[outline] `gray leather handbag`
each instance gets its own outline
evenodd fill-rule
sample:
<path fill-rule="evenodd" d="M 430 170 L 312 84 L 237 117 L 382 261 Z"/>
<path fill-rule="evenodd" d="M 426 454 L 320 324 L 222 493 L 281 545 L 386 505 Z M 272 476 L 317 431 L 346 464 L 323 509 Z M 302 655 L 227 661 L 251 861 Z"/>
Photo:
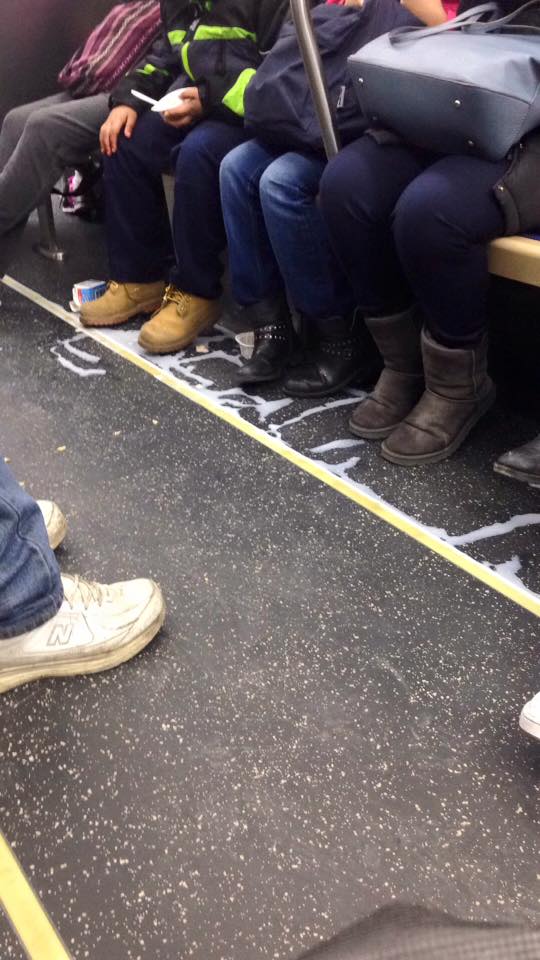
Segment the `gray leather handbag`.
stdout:
<path fill-rule="evenodd" d="M 540 125 L 540 31 L 538 27 L 518 26 L 514 21 L 530 8 L 540 9 L 540 0 L 533 0 L 509 15 L 484 22 L 481 17 L 499 11 L 496 3 L 485 3 L 440 26 L 432 28 L 403 27 L 370 42 L 348 60 L 361 107 L 371 125 L 392 130 L 408 142 L 436 153 L 472 155 L 492 160 L 501 160 L 523 136 Z"/>

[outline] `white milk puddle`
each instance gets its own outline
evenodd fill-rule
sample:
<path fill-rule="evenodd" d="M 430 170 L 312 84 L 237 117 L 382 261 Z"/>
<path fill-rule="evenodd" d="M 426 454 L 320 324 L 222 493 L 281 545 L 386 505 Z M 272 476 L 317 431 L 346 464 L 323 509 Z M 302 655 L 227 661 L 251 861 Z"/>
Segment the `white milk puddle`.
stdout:
<path fill-rule="evenodd" d="M 478 529 L 460 536 L 446 536 L 447 541 L 454 545 L 458 546 L 504 535 L 518 529 L 526 527 L 540 524 L 540 513 L 536 514 L 526 514 L 514 516 L 506 522 L 496 523 Z"/>
<path fill-rule="evenodd" d="M 515 555 L 509 560 L 498 564 L 486 563 L 482 564 L 488 567 L 509 582 L 523 591 L 532 598 L 537 599 L 538 595 L 526 587 L 523 581 L 518 575 L 522 565 L 519 556 Z"/>
<path fill-rule="evenodd" d="M 360 438 L 358 439 L 345 439 L 337 440 L 322 444 L 322 445 L 311 448 L 310 453 L 321 453 L 328 452 L 340 449 L 347 449 L 357 447 L 362 445 L 366 442 Z"/>
<path fill-rule="evenodd" d="M 100 357 L 79 348 L 73 345 L 81 340 L 87 339 L 86 334 L 82 333 L 69 338 L 59 340 L 56 345 L 51 348 L 51 352 L 56 358 L 60 365 L 71 372 L 82 378 L 93 376 L 105 376 L 106 370 L 100 367 L 96 366 L 100 361 Z M 66 352 L 84 364 L 78 363 L 63 354 Z"/>
<path fill-rule="evenodd" d="M 343 408 L 346 416 L 346 408 L 354 406 L 366 395 L 363 390 L 349 389 L 345 397 L 320 402 L 297 415 L 281 421 L 272 418 L 295 402 L 290 398 L 267 400 L 255 394 L 248 394 L 240 387 L 218 388 L 211 378 L 205 377 L 201 367 L 205 361 L 218 361 L 238 367 L 241 362 L 238 352 L 232 354 L 215 347 L 229 338 L 223 335 L 201 338 L 199 342 L 209 347 L 210 352 L 186 357 L 185 350 L 173 355 L 148 357 L 137 344 L 138 330 L 106 330 L 106 336 L 134 354 L 150 359 L 157 367 L 182 379 L 213 402 L 231 411 L 241 420 L 241 410 L 253 409 L 266 432 L 286 446 L 291 446 L 283 435 L 288 429 L 327 411 Z M 404 513 L 376 493 L 373 489 L 350 476 L 361 459 L 353 455 L 339 463 L 332 463 L 309 455 L 331 453 L 337 450 L 352 450 L 363 445 L 364 441 L 352 438 L 337 438 L 310 449 L 307 456 L 321 468 L 342 479 L 350 487 L 382 504 L 396 516 L 406 519 L 436 538 L 457 548 L 465 545 L 503 536 L 517 529 L 540 524 L 540 514 L 525 514 L 459 535 L 450 535 L 443 529 L 426 525 Z M 538 597 L 524 583 L 518 575 L 522 565 L 519 557 L 513 556 L 510 560 L 499 564 L 483 563 L 529 596 Z M 86 353 L 72 344 L 85 336 L 81 335 L 61 342 L 68 351 L 76 353 L 79 359 L 94 363 L 94 355 Z M 66 366 L 70 363 L 53 348 L 60 362 Z M 75 368 L 78 375 L 85 376 L 98 370 L 88 371 Z"/>

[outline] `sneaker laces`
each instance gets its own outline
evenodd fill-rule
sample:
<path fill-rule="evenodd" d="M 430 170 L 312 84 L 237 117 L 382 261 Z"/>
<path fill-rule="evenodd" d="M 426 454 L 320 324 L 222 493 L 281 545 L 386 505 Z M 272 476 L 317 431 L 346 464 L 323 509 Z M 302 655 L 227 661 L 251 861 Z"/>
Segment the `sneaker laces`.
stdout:
<path fill-rule="evenodd" d="M 172 302 L 176 303 L 180 308 L 180 312 L 184 315 L 187 311 L 190 300 L 190 295 L 178 289 L 173 285 L 171 284 L 166 287 L 162 305 L 163 307 Z"/>
<path fill-rule="evenodd" d="M 86 580 L 80 576 L 67 574 L 62 576 L 62 580 L 64 587 L 64 599 L 72 608 L 81 601 L 86 611 L 93 604 L 102 605 L 106 599 L 106 588 L 102 585 L 98 583 Z M 66 580 L 71 585 L 66 592 Z"/>

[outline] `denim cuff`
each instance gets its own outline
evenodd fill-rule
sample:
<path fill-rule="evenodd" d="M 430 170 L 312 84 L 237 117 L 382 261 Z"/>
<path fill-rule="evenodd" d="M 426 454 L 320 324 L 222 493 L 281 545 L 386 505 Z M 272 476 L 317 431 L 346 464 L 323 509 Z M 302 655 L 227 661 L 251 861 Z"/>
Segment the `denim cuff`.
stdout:
<path fill-rule="evenodd" d="M 33 607 L 32 611 L 25 611 L 23 616 L 18 620 L 10 623 L 9 627 L 3 627 L 0 623 L 0 642 L 16 637 L 39 627 L 54 617 L 59 610 L 64 600 L 64 594 L 61 580 L 60 580 L 54 592 L 43 601 Z"/>

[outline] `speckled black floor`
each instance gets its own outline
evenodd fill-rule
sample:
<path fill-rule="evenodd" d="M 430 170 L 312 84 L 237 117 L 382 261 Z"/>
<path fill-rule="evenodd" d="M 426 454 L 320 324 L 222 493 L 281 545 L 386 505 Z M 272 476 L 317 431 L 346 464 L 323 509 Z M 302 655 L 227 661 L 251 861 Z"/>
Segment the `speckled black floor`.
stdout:
<path fill-rule="evenodd" d="M 90 679 L 42 683 L 15 691 L 0 699 L 0 823 L 75 957 L 103 960 L 246 960 L 289 957 L 394 897 L 430 903 L 468 917 L 540 920 L 537 853 L 540 753 L 517 733 L 517 716 L 523 700 L 539 686 L 537 620 L 364 511 L 95 343 L 90 348 L 107 374 L 81 378 L 62 365 L 51 349 L 74 334 L 64 324 L 7 289 L 0 312 L 0 448 L 35 495 L 57 498 L 68 514 L 71 532 L 59 555 L 63 567 L 104 579 L 148 573 L 161 581 L 170 608 L 166 628 L 144 655 L 114 673 Z M 55 295 L 52 268 L 35 277 L 29 259 L 14 275 L 59 301 L 71 270 L 78 280 L 98 270 L 89 262 L 67 264 Z M 435 502 L 442 522 L 461 506 L 460 467 L 472 486 L 472 460 L 455 460 L 453 493 L 439 483 Z M 484 525 L 487 509 L 481 472 L 468 508 L 466 531 Z M 0 956 L 19 959 L 20 951 L 7 925 L 0 922 Z M 528 427 L 521 414 L 506 412 L 514 426 Z"/>

